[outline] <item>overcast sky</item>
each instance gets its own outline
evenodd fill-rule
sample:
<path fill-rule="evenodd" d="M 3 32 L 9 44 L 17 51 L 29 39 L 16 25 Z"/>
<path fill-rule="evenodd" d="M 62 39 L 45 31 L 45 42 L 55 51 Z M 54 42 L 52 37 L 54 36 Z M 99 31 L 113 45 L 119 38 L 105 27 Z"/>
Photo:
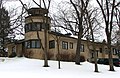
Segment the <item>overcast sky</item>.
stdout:
<path fill-rule="evenodd" d="M 21 4 L 19 1 L 16 1 L 12 0 L 14 1 L 10 0 L 11 1 L 6 0 L 9 1 L 5 3 L 6 8 L 9 10 L 13 8 L 16 8 L 22 5 Z M 54 9 L 58 6 L 56 5 L 62 1 L 70 1 L 68 0 L 52 0 L 51 6 L 51 10 L 52 12 L 57 11 Z M 31 4 L 33 3 L 32 0 L 22 0 L 24 4 L 27 4 L 27 6 L 29 2 L 31 5 L 31 7 L 36 7 L 35 4 Z M 94 0 L 90 3 L 94 6 L 96 5 L 96 4 L 95 0 Z M 34 0 L 38 2 L 36 3 L 39 3 L 39 0 Z"/>

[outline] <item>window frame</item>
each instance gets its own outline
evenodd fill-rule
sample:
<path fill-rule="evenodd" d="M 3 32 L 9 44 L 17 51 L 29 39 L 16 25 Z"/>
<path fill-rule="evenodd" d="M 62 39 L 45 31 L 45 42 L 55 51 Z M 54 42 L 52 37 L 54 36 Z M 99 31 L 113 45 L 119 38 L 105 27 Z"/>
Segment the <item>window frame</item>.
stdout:
<path fill-rule="evenodd" d="M 42 23 L 38 22 L 35 22 L 31 23 L 25 24 L 25 30 L 26 34 L 28 32 L 34 31 L 38 31 L 36 30 L 41 31 L 42 29 Z"/>
<path fill-rule="evenodd" d="M 69 48 L 72 49 L 73 49 L 73 43 L 71 41 L 69 44 Z"/>
<path fill-rule="evenodd" d="M 55 40 L 51 40 L 50 42 L 49 40 L 49 49 L 51 49 L 55 48 Z"/>
<path fill-rule="evenodd" d="M 62 49 L 68 49 L 68 42 L 64 41 L 62 41 Z"/>
<path fill-rule="evenodd" d="M 25 47 L 28 49 L 34 49 L 35 47 L 35 49 L 39 48 L 40 49 L 41 48 L 40 41 L 37 39 L 31 39 L 33 40 L 29 40 L 25 42 Z M 39 42 L 39 47 L 38 45 Z M 33 46 L 33 44 L 34 44 L 34 45 Z"/>

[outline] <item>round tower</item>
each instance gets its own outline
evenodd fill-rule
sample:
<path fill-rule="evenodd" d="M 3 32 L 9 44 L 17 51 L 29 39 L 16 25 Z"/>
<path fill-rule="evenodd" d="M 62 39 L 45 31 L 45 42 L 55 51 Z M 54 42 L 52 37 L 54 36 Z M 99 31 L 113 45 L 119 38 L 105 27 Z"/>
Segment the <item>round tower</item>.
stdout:
<path fill-rule="evenodd" d="M 25 19 L 25 41 L 26 39 L 25 45 L 26 49 L 25 54 L 25 56 L 32 58 L 32 57 L 34 58 L 38 58 L 43 59 L 43 53 L 44 53 L 42 49 L 42 46 L 44 47 L 45 45 L 45 43 L 44 43 L 46 39 L 45 40 L 45 34 L 46 36 L 47 36 L 47 40 L 48 40 L 48 32 L 50 29 L 50 18 L 48 16 L 48 10 L 43 8 L 30 8 L 28 11 L 28 15 Z M 46 30 L 46 34 L 45 33 L 45 29 Z M 47 46 L 48 44 L 48 43 L 46 44 Z M 42 45 L 41 44 L 39 43 L 42 43 Z"/>

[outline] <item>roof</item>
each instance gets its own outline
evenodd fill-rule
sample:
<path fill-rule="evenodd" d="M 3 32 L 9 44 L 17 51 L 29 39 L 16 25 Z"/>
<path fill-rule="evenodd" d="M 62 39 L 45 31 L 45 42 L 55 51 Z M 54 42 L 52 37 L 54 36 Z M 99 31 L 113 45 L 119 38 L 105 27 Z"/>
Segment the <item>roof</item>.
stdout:
<path fill-rule="evenodd" d="M 79 36 L 76 36 L 68 34 L 63 34 L 59 32 L 50 31 L 49 34 L 51 34 L 64 37 L 71 38 L 72 39 L 76 39 L 77 41 L 78 37 Z M 102 43 L 107 44 L 104 42 L 94 42 L 97 44 L 104 44 Z M 82 39 L 82 41 L 86 41 L 88 40 Z M 88 41 L 91 42 L 92 44 L 92 41 Z"/>
<path fill-rule="evenodd" d="M 39 11 L 40 14 L 47 14 L 48 12 L 48 10 L 44 8 L 35 7 L 33 8 L 28 9 L 28 13 L 30 14 L 35 13 L 32 11 Z"/>
<path fill-rule="evenodd" d="M 74 39 L 78 39 L 70 36 L 72 35 L 68 34 L 63 34 L 59 32 L 50 31 L 49 34 L 52 34 L 58 36 L 66 37 Z"/>

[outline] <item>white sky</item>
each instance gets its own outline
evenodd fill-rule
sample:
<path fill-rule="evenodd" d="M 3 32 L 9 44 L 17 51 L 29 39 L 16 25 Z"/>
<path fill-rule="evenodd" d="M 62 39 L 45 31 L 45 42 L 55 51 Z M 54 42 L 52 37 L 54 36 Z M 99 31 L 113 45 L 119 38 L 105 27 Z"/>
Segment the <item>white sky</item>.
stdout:
<path fill-rule="evenodd" d="M 11 9 L 16 8 L 22 5 L 21 4 L 19 1 L 13 1 L 15 0 L 11 1 L 12 0 L 8 1 L 5 3 L 6 9 L 10 10 Z M 70 1 L 68 0 L 52 0 L 51 5 L 52 8 L 50 9 L 52 13 L 53 11 L 53 14 L 56 10 L 55 9 L 57 8 L 57 4 L 61 2 L 62 1 Z M 29 4 L 30 3 L 31 5 L 32 1 L 33 0 L 21 0 L 25 3 L 23 4 Z M 94 0 L 90 3 L 94 6 L 96 6 L 96 4 L 95 0 Z M 36 7 L 33 3 L 31 6 Z M 39 4 L 39 0 L 34 0 L 37 1 Z M 105 39 L 105 34 L 104 37 Z M 18 36 L 20 37 L 22 36 Z M 20 38 L 20 39 L 21 39 L 22 38 Z"/>

